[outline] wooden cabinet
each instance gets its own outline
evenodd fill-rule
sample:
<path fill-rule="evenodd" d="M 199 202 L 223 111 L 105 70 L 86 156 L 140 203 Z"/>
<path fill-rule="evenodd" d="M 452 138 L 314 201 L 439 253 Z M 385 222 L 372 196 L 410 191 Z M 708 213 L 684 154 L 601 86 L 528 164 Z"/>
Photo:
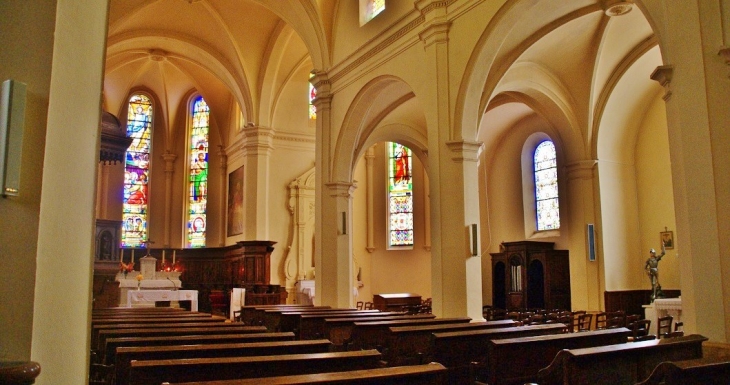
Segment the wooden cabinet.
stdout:
<path fill-rule="evenodd" d="M 241 284 L 246 290 L 246 305 L 256 305 L 277 304 L 286 303 L 287 294 L 286 290 L 277 285 L 270 285 L 270 256 L 274 249 L 275 241 L 245 241 L 236 243 L 241 247 L 240 251 L 241 255 L 242 277 Z"/>
<path fill-rule="evenodd" d="M 568 250 L 554 250 L 554 242 L 544 242 L 520 241 L 502 243 L 500 253 L 492 253 L 493 306 L 497 308 L 510 309 L 538 308 L 571 310 L 570 285 L 569 256 Z"/>

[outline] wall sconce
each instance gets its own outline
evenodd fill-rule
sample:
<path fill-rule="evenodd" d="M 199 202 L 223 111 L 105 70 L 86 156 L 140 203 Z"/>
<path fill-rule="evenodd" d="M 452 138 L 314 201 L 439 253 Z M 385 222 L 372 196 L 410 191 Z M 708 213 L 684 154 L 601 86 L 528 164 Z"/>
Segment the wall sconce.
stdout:
<path fill-rule="evenodd" d="M 26 84 L 12 80 L 7 80 L 2 83 L 0 98 L 0 193 L 3 197 L 19 195 L 20 181 L 20 174 L 26 98 Z"/>

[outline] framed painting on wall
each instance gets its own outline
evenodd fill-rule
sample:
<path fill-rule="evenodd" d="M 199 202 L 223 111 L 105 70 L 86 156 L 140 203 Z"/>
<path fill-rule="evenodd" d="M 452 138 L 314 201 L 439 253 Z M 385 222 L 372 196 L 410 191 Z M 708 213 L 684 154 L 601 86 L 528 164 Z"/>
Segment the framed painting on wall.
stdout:
<path fill-rule="evenodd" d="M 227 237 L 243 234 L 243 184 L 244 168 L 242 166 L 229 174 L 228 186 L 227 219 Z"/>
<path fill-rule="evenodd" d="M 664 245 L 665 249 L 674 249 L 674 246 L 673 231 L 662 231 L 664 232 L 660 232 L 660 242 Z"/>

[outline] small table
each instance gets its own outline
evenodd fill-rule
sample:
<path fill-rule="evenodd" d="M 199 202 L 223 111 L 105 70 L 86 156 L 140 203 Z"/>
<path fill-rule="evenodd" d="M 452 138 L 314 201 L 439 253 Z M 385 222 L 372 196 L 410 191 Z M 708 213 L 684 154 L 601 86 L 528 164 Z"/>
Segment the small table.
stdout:
<path fill-rule="evenodd" d="M 191 311 L 196 312 L 198 311 L 198 290 L 131 290 L 127 292 L 127 307 L 132 307 L 132 302 L 147 302 L 170 301 L 191 301 Z"/>

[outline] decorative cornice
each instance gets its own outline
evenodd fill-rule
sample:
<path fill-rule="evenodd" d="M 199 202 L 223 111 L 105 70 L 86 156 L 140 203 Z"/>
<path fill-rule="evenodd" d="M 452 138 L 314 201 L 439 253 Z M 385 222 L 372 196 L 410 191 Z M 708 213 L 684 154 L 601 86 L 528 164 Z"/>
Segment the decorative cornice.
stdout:
<path fill-rule="evenodd" d="M 657 81 L 661 86 L 665 88 L 665 94 L 663 97 L 664 100 L 668 102 L 671 97 L 672 93 L 670 86 L 673 74 L 673 65 L 663 65 L 657 67 L 652 73 L 650 77 L 653 80 Z"/>
<path fill-rule="evenodd" d="M 394 33 L 367 51 L 333 75 L 330 79 L 333 84 L 351 72 L 395 42 L 412 31 L 418 26 L 425 22 L 425 17 L 421 15 L 404 26 L 399 29 Z"/>

